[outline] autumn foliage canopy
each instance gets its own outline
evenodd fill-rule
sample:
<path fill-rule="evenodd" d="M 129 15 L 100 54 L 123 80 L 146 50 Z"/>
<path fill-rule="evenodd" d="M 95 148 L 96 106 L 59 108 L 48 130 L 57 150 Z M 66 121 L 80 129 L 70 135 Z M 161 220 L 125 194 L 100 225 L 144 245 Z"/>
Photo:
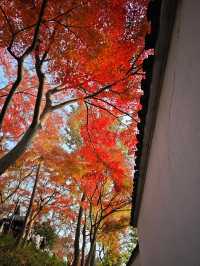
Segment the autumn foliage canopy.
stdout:
<path fill-rule="evenodd" d="M 144 50 L 144 38 L 149 29 L 146 19 L 147 0 L 57 0 L 29 0 L 2 0 L 0 4 L 0 153 L 0 201 L 2 214 L 10 211 L 20 202 L 29 210 L 26 225 L 28 229 L 44 215 L 47 219 L 52 216 L 52 222 L 61 225 L 81 220 L 78 226 L 89 230 L 91 246 L 88 255 L 82 253 L 82 260 L 86 259 L 83 265 L 92 265 L 91 260 L 97 240 L 103 247 L 108 240 L 104 235 L 108 231 L 118 233 L 128 225 L 129 211 L 118 214 L 119 210 L 129 208 L 133 174 L 134 154 L 136 150 L 138 113 L 141 108 L 140 99 L 142 92 L 140 84 L 145 75 L 142 69 L 142 62 L 149 52 Z M 77 255 L 67 254 L 75 266 Z M 33 194 L 31 188 L 37 178 L 36 190 Z M 23 235 L 27 237 L 28 231 Z M 120 247 L 114 246 L 112 250 Z"/>

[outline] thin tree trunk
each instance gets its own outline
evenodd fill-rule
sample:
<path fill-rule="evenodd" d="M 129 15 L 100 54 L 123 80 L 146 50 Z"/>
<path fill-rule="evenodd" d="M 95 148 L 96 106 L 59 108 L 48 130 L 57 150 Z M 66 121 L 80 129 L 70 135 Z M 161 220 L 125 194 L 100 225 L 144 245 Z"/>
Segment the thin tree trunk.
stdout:
<path fill-rule="evenodd" d="M 38 89 L 34 112 L 32 122 L 31 124 L 24 135 L 14 148 L 11 150 L 5 155 L 0 159 L 0 175 L 4 173 L 11 165 L 15 163 L 17 159 L 21 156 L 26 149 L 27 147 L 30 143 L 32 139 L 35 135 L 41 124 L 41 120 L 44 119 L 44 118 L 46 114 L 44 110 L 40 116 L 40 110 L 42 99 L 44 87 L 44 75 L 41 70 L 42 65 L 40 60 L 38 59 L 40 58 L 36 58 L 36 70 L 39 82 Z"/>
<path fill-rule="evenodd" d="M 37 187 L 37 184 L 39 179 L 39 175 L 40 171 L 41 163 L 39 163 L 37 170 L 34 184 L 30 200 L 28 208 L 26 213 L 25 220 L 23 226 L 23 228 L 20 239 L 24 239 L 26 235 L 26 230 L 28 230 L 27 225 L 29 221 L 29 218 L 31 213 L 34 200 Z"/>
<path fill-rule="evenodd" d="M 81 223 L 83 210 L 82 206 L 80 206 L 79 211 L 77 223 L 75 236 L 74 247 L 74 256 L 72 266 L 78 266 L 79 264 L 80 251 L 79 248 L 80 235 L 81 227 Z M 85 196 L 83 193 L 81 200 L 81 204 L 84 201 L 85 197 Z"/>
<path fill-rule="evenodd" d="M 96 240 L 97 228 L 95 228 L 92 239 L 90 246 L 90 248 L 85 264 L 85 266 L 89 266 L 93 265 L 91 263 L 93 259 L 92 256 L 95 256 Z"/>
<path fill-rule="evenodd" d="M 83 240 L 81 254 L 81 266 L 84 266 L 85 258 L 85 253 L 86 239 L 86 213 L 85 215 L 85 219 L 83 228 L 82 233 Z"/>
<path fill-rule="evenodd" d="M 22 79 L 22 71 L 24 59 L 30 54 L 32 53 L 35 48 L 36 47 L 39 34 L 40 28 L 42 21 L 42 19 L 44 15 L 45 9 L 47 5 L 48 0 L 43 0 L 40 11 L 37 23 L 36 24 L 34 33 L 31 45 L 30 45 L 20 57 L 17 57 L 12 51 L 12 45 L 16 36 L 16 35 L 12 29 L 12 26 L 10 25 L 12 33 L 12 38 L 8 47 L 8 50 L 11 55 L 17 60 L 18 64 L 17 71 L 17 75 L 16 79 L 11 88 L 7 96 L 1 111 L 0 114 L 0 129 L 1 129 L 4 118 L 11 101 L 13 96 L 19 85 Z"/>
<path fill-rule="evenodd" d="M 27 225 L 26 233 L 24 239 L 27 240 L 30 235 L 31 229 L 32 229 L 37 217 L 40 212 L 37 212 L 35 209 L 34 211 L 32 210 L 30 215 L 29 218 Z M 40 207 L 40 211 L 42 210 Z"/>
<path fill-rule="evenodd" d="M 94 247 L 92 252 L 90 266 L 95 266 L 96 258 L 96 242 L 95 240 Z"/>
<path fill-rule="evenodd" d="M 25 235 L 24 240 L 28 240 L 30 235 L 31 230 L 33 227 L 35 220 L 34 218 L 33 220 L 31 214 L 30 217 L 28 224 L 27 222 L 27 227 Z"/>
<path fill-rule="evenodd" d="M 20 83 L 22 79 L 22 72 L 23 60 L 21 59 L 22 60 L 18 60 L 18 64 L 17 77 L 8 94 L 5 101 L 1 111 L 0 114 L 0 130 L 2 127 L 2 125 L 5 115 L 10 103 L 13 96 Z"/>

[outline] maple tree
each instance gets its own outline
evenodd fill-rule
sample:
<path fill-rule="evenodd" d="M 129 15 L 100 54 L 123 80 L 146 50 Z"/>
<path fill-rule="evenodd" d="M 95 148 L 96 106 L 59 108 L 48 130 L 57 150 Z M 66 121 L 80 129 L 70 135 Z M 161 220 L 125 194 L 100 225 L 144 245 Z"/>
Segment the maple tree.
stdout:
<path fill-rule="evenodd" d="M 91 235 L 91 250 L 88 255 L 82 248 L 81 261 L 88 263 L 93 254 L 97 236 L 101 232 L 101 240 L 106 228 L 112 232 L 110 225 L 116 223 L 119 230 L 122 223 L 121 215 L 108 219 L 109 216 L 121 209 L 130 203 L 131 187 L 131 177 L 127 160 L 117 141 L 116 133 L 118 129 L 115 122 L 102 119 L 102 114 L 98 112 L 98 119 L 95 119 L 95 128 L 89 128 L 94 138 L 101 127 L 103 135 L 95 145 L 95 150 L 92 138 L 87 138 L 87 127 L 88 125 L 86 120 L 78 124 L 72 136 L 77 141 L 71 140 L 73 144 L 75 141 L 77 146 L 74 151 L 69 154 L 58 145 L 58 140 L 55 134 L 51 139 L 47 146 L 42 146 L 40 141 L 44 140 L 47 136 L 43 131 L 39 141 L 34 145 L 31 150 L 25 153 L 21 160 L 17 162 L 19 169 L 26 163 L 26 171 L 34 169 L 31 180 L 20 190 L 16 191 L 16 196 L 26 207 L 26 217 L 29 217 L 25 234 L 24 239 L 28 237 L 30 231 L 36 222 L 40 220 L 42 216 L 49 216 L 48 212 L 52 214 L 56 217 L 56 222 L 63 220 L 65 223 L 69 223 L 69 218 L 73 221 L 77 220 L 76 232 L 78 232 L 79 236 L 75 237 L 74 248 L 75 253 L 79 252 L 80 241 L 80 230 L 86 225 L 85 231 Z M 40 172 L 40 176 L 33 201 L 33 189 L 37 174 L 38 164 L 41 159 L 39 155 L 43 157 Z M 73 127 L 73 121 L 80 121 L 73 118 L 82 114 L 82 108 L 81 108 L 72 114 L 69 125 Z M 73 201 L 69 199 L 73 197 L 74 205 L 79 204 L 80 208 L 77 214 L 70 210 Z M 86 198 L 81 200 L 79 194 L 78 190 L 83 191 Z M 84 214 L 87 221 L 82 226 L 82 215 Z M 80 144 L 81 135 L 84 140 L 85 145 Z M 129 209 L 126 213 L 129 220 Z M 65 193 L 70 191 L 70 197 Z M 62 182 L 69 181 L 68 185 Z M 51 140 L 56 138 L 57 142 Z M 108 136 L 106 140 L 103 136 Z M 28 211 L 31 207 L 33 211 Z M 82 208 L 82 214 L 79 212 Z M 52 158 L 52 150 L 54 155 Z M 72 258 L 76 258 L 75 254 Z M 5 174 L 5 181 L 7 179 Z M 115 223 L 113 218 L 116 219 Z"/>
<path fill-rule="evenodd" d="M 90 227 L 90 249 L 86 260 L 85 265 L 90 265 L 92 260 L 95 259 L 95 247 L 98 235 L 100 230 L 103 231 L 103 237 L 105 233 L 104 229 L 107 228 L 107 232 L 114 233 L 108 225 L 112 225 L 110 221 L 113 221 L 114 217 L 119 217 L 115 214 L 120 213 L 125 211 L 129 212 L 128 206 L 130 205 L 130 191 L 127 192 L 124 188 L 120 192 L 115 190 L 111 191 L 112 187 L 108 186 L 109 180 L 105 179 L 101 180 L 101 183 L 98 182 L 92 194 L 89 199 L 90 203 L 89 211 Z M 118 220 L 117 224 L 123 227 L 122 222 Z M 116 251 L 117 251 L 116 245 L 115 247 Z M 129 215 L 126 219 L 128 220 Z M 101 235 L 102 238 L 102 232 Z"/>
<path fill-rule="evenodd" d="M 1 209 L 9 215 L 19 202 L 23 206 L 26 219 L 21 237 L 26 241 L 35 224 L 43 218 L 50 219 L 62 232 L 65 226 L 70 235 L 60 237 L 55 248 L 56 252 L 62 256 L 65 251 L 59 246 L 63 243 L 74 250 L 67 253 L 72 266 L 80 265 L 93 265 L 97 248 L 102 245 L 108 252 L 119 250 L 119 236 L 128 225 L 129 211 L 118 212 L 130 205 L 134 154 L 136 150 L 137 136 L 138 111 L 141 110 L 140 98 L 142 94 L 140 83 L 145 76 L 142 67 L 143 60 L 148 54 L 144 49 L 144 37 L 149 28 L 145 15 L 148 0 L 91 0 L 85 1 L 79 0 L 61 1 L 45 0 L 26 1 L 20 0 L 3 0 L 0 4 L 0 71 L 2 79 L 0 86 L 0 190 L 0 199 Z M 90 247 L 87 253 L 86 240 L 90 241 Z M 117 244 L 113 246 L 104 244 L 112 242 Z"/>
<path fill-rule="evenodd" d="M 2 40 L 0 44 L 4 52 L 16 69 L 16 78 L 7 89 L 8 93 L 4 98 L 0 115 L 0 127 L 5 123 L 3 119 L 7 119 L 6 124 L 12 119 L 9 114 L 10 106 L 13 99 L 25 103 L 25 97 L 20 89 L 23 85 L 24 71 L 26 60 L 33 67 L 32 76 L 26 83 L 26 92 L 34 95 L 26 95 L 26 100 L 31 103 L 24 110 L 29 117 L 24 117 L 20 122 L 25 119 L 24 131 L 14 147 L 0 159 L 0 173 L 2 173 L 21 156 L 36 133 L 42 125 L 48 114 L 65 106 L 73 103 L 83 101 L 88 105 L 99 106 L 110 111 L 115 115 L 121 113 L 136 117 L 134 110 L 138 111 L 138 102 L 135 102 L 135 95 L 140 94 L 137 89 L 133 89 L 133 83 L 141 78 L 141 53 L 143 43 L 138 38 L 136 42 L 127 40 L 124 33 L 126 28 L 124 21 L 126 17 L 128 1 L 89 1 L 85 2 L 79 1 L 60 1 L 58 5 L 53 1 L 44 0 L 26 4 L 21 1 L 3 1 L 0 8 L 2 35 Z M 19 119 L 21 111 L 14 108 L 16 115 Z M 141 36 L 145 34 L 145 30 L 141 31 Z M 140 78 L 132 78 L 138 74 Z M 141 27 L 148 24 L 144 22 Z M 93 14 L 88 17 L 88 13 Z"/>

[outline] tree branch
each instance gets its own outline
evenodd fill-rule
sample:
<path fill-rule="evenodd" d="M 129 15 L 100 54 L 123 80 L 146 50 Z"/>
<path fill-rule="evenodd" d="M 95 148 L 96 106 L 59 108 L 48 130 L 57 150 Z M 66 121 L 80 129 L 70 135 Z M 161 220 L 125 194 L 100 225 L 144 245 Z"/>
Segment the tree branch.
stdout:
<path fill-rule="evenodd" d="M 12 53 L 12 44 L 14 40 L 15 35 L 14 35 L 11 24 L 10 23 L 5 13 L 4 13 L 6 18 L 7 18 L 7 22 L 10 26 L 9 25 L 12 35 L 12 39 L 9 45 L 8 50 L 12 56 L 16 59 L 18 64 L 17 73 L 17 77 L 5 101 L 0 114 L 0 129 L 2 126 L 2 124 L 6 113 L 12 98 L 22 79 L 22 70 L 24 58 L 28 55 L 35 49 L 36 43 L 38 39 L 39 31 L 42 20 L 42 18 L 44 14 L 45 9 L 48 0 L 43 0 L 39 16 L 38 21 L 35 27 L 35 31 L 32 43 L 25 51 L 22 55 L 23 56 L 18 57 Z M 3 10 L 1 7 L 2 12 L 4 12 Z"/>

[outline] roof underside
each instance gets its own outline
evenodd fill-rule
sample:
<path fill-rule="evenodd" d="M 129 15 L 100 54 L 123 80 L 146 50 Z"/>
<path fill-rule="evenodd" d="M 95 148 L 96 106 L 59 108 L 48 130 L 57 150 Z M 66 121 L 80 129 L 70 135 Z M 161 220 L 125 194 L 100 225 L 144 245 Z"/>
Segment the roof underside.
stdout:
<path fill-rule="evenodd" d="M 145 39 L 145 49 L 154 49 L 154 56 L 150 56 L 149 58 L 144 60 L 143 69 L 146 73 L 146 79 L 142 81 L 141 87 L 144 93 L 141 99 L 141 103 L 143 108 L 139 113 L 140 122 L 138 126 L 139 133 L 138 138 L 139 142 L 137 146 L 134 182 L 132 201 L 131 226 L 137 227 L 139 213 L 145 180 L 147 168 L 151 145 L 153 135 L 155 126 L 158 107 L 162 86 L 168 54 L 177 7 L 179 0 L 155 0 L 150 2 L 147 13 L 148 20 L 151 24 L 151 34 L 147 35 Z"/>

